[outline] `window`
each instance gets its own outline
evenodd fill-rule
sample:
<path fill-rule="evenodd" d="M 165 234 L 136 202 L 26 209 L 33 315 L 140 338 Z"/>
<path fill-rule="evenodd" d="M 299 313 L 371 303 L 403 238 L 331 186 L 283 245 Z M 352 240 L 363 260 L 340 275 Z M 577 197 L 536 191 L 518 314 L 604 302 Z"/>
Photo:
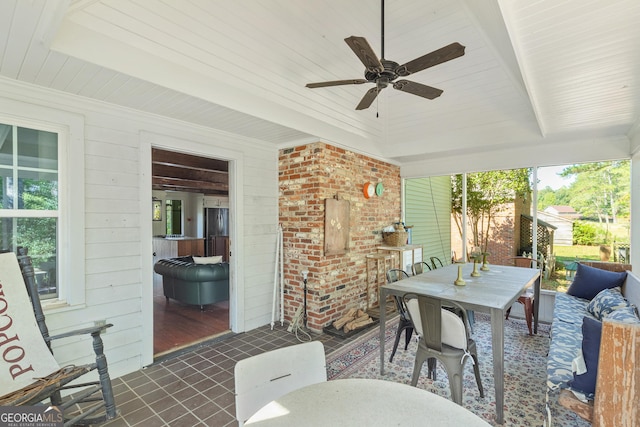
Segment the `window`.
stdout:
<path fill-rule="evenodd" d="M 40 283 L 47 285 L 52 282 L 53 273 L 48 266 L 54 265 L 55 270 L 55 291 L 42 295 L 44 311 L 63 310 L 73 307 L 81 308 L 86 300 L 85 214 L 85 123 L 84 116 L 71 112 L 43 106 L 33 102 L 28 103 L 0 96 L 0 156 L 2 160 L 0 164 L 0 199 L 3 203 L 0 207 L 0 249 L 14 250 L 17 245 L 26 245 L 31 255 L 42 257 L 36 266 Z M 51 190 L 55 184 L 55 207 L 37 204 L 44 201 L 38 198 L 47 186 Z M 53 248 L 52 254 L 43 248 L 35 248 L 41 242 L 45 242 Z M 47 264 L 44 257 L 54 255 L 55 263 Z M 32 187 L 22 188 L 22 179 L 30 181 Z M 9 195 L 11 205 L 5 207 L 4 202 Z M 10 180 L 17 186 L 16 190 L 6 181 Z M 54 200 L 50 197 L 44 199 L 48 204 Z M 23 229 L 27 234 L 19 234 Z M 57 148 L 53 144 L 54 137 Z"/>
<path fill-rule="evenodd" d="M 58 262 L 57 258 L 59 211 L 59 178 L 58 170 L 59 146 L 57 133 L 0 123 L 0 249 L 14 251 L 20 246 L 28 248 L 34 267 L 37 283 L 41 298 L 58 298 Z"/>
<path fill-rule="evenodd" d="M 182 200 L 166 200 L 166 235 L 179 235 L 183 234 L 182 229 Z"/>

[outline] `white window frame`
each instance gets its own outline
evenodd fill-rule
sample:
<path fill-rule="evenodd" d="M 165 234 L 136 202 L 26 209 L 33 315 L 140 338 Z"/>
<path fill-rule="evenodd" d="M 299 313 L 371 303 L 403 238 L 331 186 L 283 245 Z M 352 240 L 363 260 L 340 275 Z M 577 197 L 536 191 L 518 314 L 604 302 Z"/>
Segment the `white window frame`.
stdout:
<path fill-rule="evenodd" d="M 58 178 L 59 182 L 57 254 L 58 272 L 57 282 L 58 297 L 41 300 L 44 311 L 83 307 L 85 303 L 85 201 L 84 144 L 84 119 L 81 115 L 18 101 L 0 98 L 0 122 L 10 125 L 50 132 L 58 134 Z"/>

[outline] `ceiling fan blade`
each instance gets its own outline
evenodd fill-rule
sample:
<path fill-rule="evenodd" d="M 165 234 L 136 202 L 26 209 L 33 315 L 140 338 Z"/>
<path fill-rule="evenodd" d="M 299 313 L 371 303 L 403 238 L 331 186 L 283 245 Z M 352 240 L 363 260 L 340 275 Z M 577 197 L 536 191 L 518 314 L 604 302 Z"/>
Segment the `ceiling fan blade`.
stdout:
<path fill-rule="evenodd" d="M 383 71 L 384 67 L 367 41 L 364 37 L 350 36 L 345 41 L 365 66 L 368 71 L 378 73 Z"/>
<path fill-rule="evenodd" d="M 377 96 L 379 91 L 380 90 L 376 87 L 369 89 L 365 94 L 358 105 L 357 104 L 356 110 L 362 110 L 368 108 L 372 103 L 375 99 Z"/>
<path fill-rule="evenodd" d="M 352 79 L 348 80 L 331 81 L 315 83 L 308 83 L 305 87 L 312 88 L 317 88 L 333 86 L 346 85 L 359 84 L 368 83 L 368 81 L 364 79 Z"/>
<path fill-rule="evenodd" d="M 448 61 L 464 55 L 465 50 L 465 46 L 455 42 L 451 44 L 408 62 L 398 67 L 396 71 L 400 76 L 406 76 L 423 70 Z"/>
<path fill-rule="evenodd" d="M 430 99 L 434 99 L 440 96 L 443 92 L 443 90 L 432 87 L 418 83 L 406 80 L 399 80 L 393 83 L 393 87 L 398 90 L 416 95 L 425 98 Z"/>

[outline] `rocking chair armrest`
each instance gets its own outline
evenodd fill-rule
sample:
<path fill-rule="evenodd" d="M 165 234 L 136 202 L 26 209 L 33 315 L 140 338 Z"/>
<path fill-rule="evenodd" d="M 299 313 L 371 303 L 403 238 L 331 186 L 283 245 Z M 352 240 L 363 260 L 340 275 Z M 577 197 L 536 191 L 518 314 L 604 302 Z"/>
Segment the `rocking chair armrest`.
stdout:
<path fill-rule="evenodd" d="M 64 338 L 74 336 L 90 334 L 90 335 L 99 334 L 105 329 L 113 326 L 113 324 L 107 324 L 105 325 L 97 326 L 93 326 L 67 332 L 51 336 L 48 339 L 48 341 L 52 341 L 56 339 Z"/>

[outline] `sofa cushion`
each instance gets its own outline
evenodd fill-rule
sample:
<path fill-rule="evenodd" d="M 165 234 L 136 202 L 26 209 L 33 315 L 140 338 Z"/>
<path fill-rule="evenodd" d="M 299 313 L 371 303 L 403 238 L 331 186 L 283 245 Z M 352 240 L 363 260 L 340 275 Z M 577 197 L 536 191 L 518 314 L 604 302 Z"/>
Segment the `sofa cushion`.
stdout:
<path fill-rule="evenodd" d="M 587 371 L 581 374 L 575 373 L 573 380 L 569 382 L 570 389 L 584 394 L 589 398 L 593 396 L 595 391 L 600 344 L 601 340 L 602 324 L 600 321 L 585 316 L 583 319 L 582 332 L 582 356 Z"/>
<path fill-rule="evenodd" d="M 551 342 L 547 362 L 547 384 L 550 389 L 554 389 L 567 387 L 568 382 L 573 379 L 572 362 L 579 351 L 582 339 L 582 334 L 581 330 L 584 316 L 591 316 L 586 309 L 589 301 L 584 299 L 574 297 L 561 292 L 556 292 L 551 331 Z"/>
<path fill-rule="evenodd" d="M 626 272 L 613 272 L 591 267 L 578 263 L 576 274 L 572 283 L 567 291 L 567 294 L 581 298 L 591 300 L 602 290 L 608 288 L 613 288 L 622 286 L 627 274 Z"/>
<path fill-rule="evenodd" d="M 627 306 L 613 311 L 604 317 L 607 319 L 623 323 L 640 323 L 640 319 L 636 307 L 631 305 L 627 305 Z"/>
<path fill-rule="evenodd" d="M 193 262 L 196 264 L 218 264 L 222 262 L 223 257 L 221 256 L 210 256 L 206 257 L 192 256 Z"/>
<path fill-rule="evenodd" d="M 629 304 L 621 293 L 621 288 L 618 287 L 612 288 L 605 289 L 600 292 L 591 300 L 587 306 L 587 310 L 598 320 L 602 320 L 605 316 L 614 311 L 621 308 L 627 307 Z"/>

